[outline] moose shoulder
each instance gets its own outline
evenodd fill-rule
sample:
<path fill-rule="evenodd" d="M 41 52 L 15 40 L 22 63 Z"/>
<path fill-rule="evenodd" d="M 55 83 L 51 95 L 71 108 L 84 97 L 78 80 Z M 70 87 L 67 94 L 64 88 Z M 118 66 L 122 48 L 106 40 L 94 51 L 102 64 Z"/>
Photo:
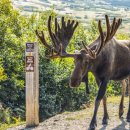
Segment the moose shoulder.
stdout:
<path fill-rule="evenodd" d="M 55 31 L 54 33 L 51 29 L 51 16 L 49 17 L 48 22 L 48 29 L 50 37 L 52 41 L 52 46 L 46 42 L 43 31 L 42 30 L 40 34 L 36 29 L 36 34 L 46 48 L 47 47 L 50 51 L 50 58 L 55 58 L 59 57 L 63 58 L 70 57 L 74 58 L 75 67 L 72 73 L 70 80 L 70 84 L 72 87 L 76 87 L 80 85 L 85 74 L 90 71 L 94 74 L 97 83 L 99 87 L 99 88 L 97 96 L 95 103 L 94 115 L 93 116 L 90 125 L 90 130 L 95 130 L 96 124 L 97 126 L 96 119 L 98 108 L 100 104 L 101 99 L 103 99 L 104 112 L 103 123 L 103 124 L 107 124 L 108 120 L 108 115 L 106 103 L 106 98 L 105 94 L 107 86 L 107 83 L 111 80 L 120 80 L 130 75 L 130 41 L 118 40 L 117 40 L 113 37 L 118 29 L 122 21 L 121 19 L 116 20 L 116 18 L 113 19 L 112 24 L 110 24 L 108 16 L 106 15 L 105 17 L 106 21 L 106 25 L 107 29 L 104 33 L 101 26 L 101 21 L 98 22 L 99 36 L 91 45 L 87 46 L 86 46 L 84 42 L 82 42 L 85 49 L 82 49 L 79 53 L 69 54 L 66 51 L 67 45 L 68 47 L 69 42 L 72 37 L 74 32 L 78 25 L 77 21 L 76 24 L 74 20 L 65 22 L 64 17 L 62 17 L 61 23 L 61 27 L 57 21 L 57 18 L 55 18 Z M 130 101 L 129 104 L 129 108 L 127 116 L 127 121 L 129 121 L 130 123 Z M 129 84 L 129 88 L 130 90 L 130 86 Z M 129 95 L 130 97 L 130 92 Z"/>
<path fill-rule="evenodd" d="M 106 79 L 107 80 L 121 80 L 127 77 L 130 73 L 130 41 L 122 40 L 118 40 L 114 38 L 112 38 L 104 47 L 101 51 L 99 55 L 98 55 L 96 59 L 91 59 L 89 67 L 89 71 L 93 72 L 93 73 L 98 79 L 102 80 Z M 94 50 L 96 45 L 91 48 L 93 50 Z M 97 45 L 100 41 L 97 40 Z"/>

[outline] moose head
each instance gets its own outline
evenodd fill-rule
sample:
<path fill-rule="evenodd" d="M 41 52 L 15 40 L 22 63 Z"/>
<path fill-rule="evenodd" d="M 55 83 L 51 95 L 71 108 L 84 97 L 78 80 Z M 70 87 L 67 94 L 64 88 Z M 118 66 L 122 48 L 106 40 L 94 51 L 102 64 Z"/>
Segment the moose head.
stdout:
<path fill-rule="evenodd" d="M 113 19 L 112 24 L 110 24 L 110 21 L 107 15 L 105 16 L 107 29 L 106 32 L 103 32 L 100 19 L 98 22 L 99 36 L 90 46 L 86 46 L 84 42 L 82 42 L 84 49 L 83 49 L 78 52 L 71 54 L 66 52 L 66 49 L 74 33 L 74 32 L 78 25 L 78 22 L 76 22 L 73 20 L 68 20 L 66 23 L 63 16 L 61 19 L 61 27 L 59 24 L 57 20 L 57 18 L 55 18 L 55 31 L 53 32 L 51 28 L 51 16 L 49 16 L 48 23 L 48 29 L 50 37 L 52 41 L 52 45 L 48 44 L 45 38 L 43 31 L 42 30 L 40 34 L 38 30 L 36 30 L 36 34 L 45 47 L 49 49 L 50 50 L 50 54 L 49 58 L 65 58 L 69 57 L 74 58 L 74 61 L 75 67 L 70 78 L 70 86 L 75 87 L 79 86 L 82 81 L 82 79 L 87 72 L 91 69 L 91 64 L 95 62 L 97 62 L 97 60 L 96 60 L 100 54 L 100 53 L 103 49 L 104 46 L 112 39 L 120 25 L 122 21 L 121 19 L 116 20 L 116 18 Z M 96 66 L 96 63 L 95 64 Z"/>

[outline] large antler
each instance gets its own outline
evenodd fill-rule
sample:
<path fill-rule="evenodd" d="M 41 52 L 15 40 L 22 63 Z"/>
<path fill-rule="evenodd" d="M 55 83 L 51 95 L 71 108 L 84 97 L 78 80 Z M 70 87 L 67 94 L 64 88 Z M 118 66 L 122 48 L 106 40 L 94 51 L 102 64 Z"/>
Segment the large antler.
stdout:
<path fill-rule="evenodd" d="M 96 57 L 100 52 L 107 42 L 112 39 L 120 25 L 121 25 L 122 21 L 122 19 L 115 20 L 117 19 L 115 18 L 114 17 L 112 24 L 110 25 L 109 19 L 107 15 L 105 15 L 107 29 L 108 30 L 104 33 L 101 26 L 101 22 L 99 19 L 98 26 L 98 27 L 100 35 L 100 43 L 97 45 L 95 50 L 91 50 L 88 46 L 85 46 L 84 42 L 83 45 L 85 48 L 85 49 L 90 56 L 94 58 L 96 58 Z"/>
<path fill-rule="evenodd" d="M 36 29 L 36 34 L 43 44 L 43 45 L 49 49 L 51 53 L 51 58 L 64 57 L 73 57 L 76 55 L 74 54 L 68 54 L 66 51 L 67 45 L 68 47 L 69 42 L 72 37 L 75 30 L 78 25 L 78 22 L 74 23 L 76 22 L 73 20 L 72 21 L 68 20 L 66 23 L 63 16 L 61 22 L 61 28 L 60 26 L 58 22 L 57 23 L 57 18 L 55 18 L 55 32 L 56 33 L 52 32 L 51 25 L 51 18 L 52 20 L 51 16 L 49 16 L 48 23 L 48 29 L 50 37 L 52 41 L 52 45 L 50 45 L 46 42 L 43 31 L 42 30 L 40 35 Z M 55 55 L 54 53 L 55 51 Z"/>

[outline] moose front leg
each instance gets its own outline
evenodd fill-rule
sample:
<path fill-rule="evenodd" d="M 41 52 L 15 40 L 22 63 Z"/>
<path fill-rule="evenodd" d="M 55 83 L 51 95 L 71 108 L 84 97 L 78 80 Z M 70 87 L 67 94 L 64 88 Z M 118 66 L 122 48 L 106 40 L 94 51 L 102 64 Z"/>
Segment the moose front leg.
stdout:
<path fill-rule="evenodd" d="M 107 125 L 108 123 L 109 115 L 108 117 L 107 104 L 107 100 L 106 93 L 103 98 L 103 102 L 104 114 L 102 122 L 103 125 Z M 101 83 L 101 81 L 97 78 L 96 78 L 96 82 L 99 87 Z"/>
<path fill-rule="evenodd" d="M 107 84 L 108 82 L 107 81 L 103 81 L 102 83 L 101 81 L 101 84 L 99 88 L 98 94 L 96 98 L 94 112 L 93 117 L 90 124 L 89 130 L 95 130 L 95 128 L 97 125 L 96 116 L 97 118 L 97 113 L 100 103 L 104 96 L 106 91 Z"/>
<path fill-rule="evenodd" d="M 130 122 L 130 77 L 129 75 L 128 82 L 128 88 L 129 100 L 129 107 L 127 115 L 127 122 Z"/>

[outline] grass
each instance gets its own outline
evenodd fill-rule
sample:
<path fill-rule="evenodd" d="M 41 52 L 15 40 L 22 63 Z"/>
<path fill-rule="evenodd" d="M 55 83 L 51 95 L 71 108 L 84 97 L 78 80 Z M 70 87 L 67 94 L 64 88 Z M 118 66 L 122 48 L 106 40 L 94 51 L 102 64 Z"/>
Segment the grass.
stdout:
<path fill-rule="evenodd" d="M 9 128 L 13 127 L 24 124 L 26 123 L 23 121 L 20 122 L 18 122 L 14 124 L 4 124 L 0 125 L 0 130 L 7 130 Z"/>
<path fill-rule="evenodd" d="M 121 96 L 111 96 L 113 97 L 108 97 L 107 102 L 110 103 L 118 103 L 119 105 L 121 98 Z M 128 102 L 128 97 L 125 97 L 124 100 L 124 102 Z"/>
<path fill-rule="evenodd" d="M 86 113 L 82 113 L 84 114 L 75 115 L 72 117 L 67 117 L 66 120 L 78 120 L 82 119 L 86 117 Z"/>
<path fill-rule="evenodd" d="M 87 117 L 85 116 L 92 117 L 93 113 L 94 106 L 94 102 L 92 102 L 90 106 L 91 107 L 86 107 L 86 108 L 79 111 L 73 112 L 73 115 L 72 113 L 67 111 L 63 113 L 65 114 L 63 115 L 70 115 L 64 119 L 69 121 L 73 120 L 77 120 L 84 119 Z M 112 103 L 113 104 L 116 104 L 116 106 L 119 106 L 121 98 L 121 96 L 111 96 L 113 97 L 108 97 L 107 100 L 107 106 L 110 107 Z M 103 114 L 103 106 L 101 101 L 100 110 L 99 112 L 98 110 L 98 116 L 102 116 Z M 129 99 L 130 98 L 126 97 L 125 96 L 124 103 L 128 103 Z M 118 112 L 116 114 L 118 117 Z M 115 106 L 112 107 L 115 108 Z"/>

